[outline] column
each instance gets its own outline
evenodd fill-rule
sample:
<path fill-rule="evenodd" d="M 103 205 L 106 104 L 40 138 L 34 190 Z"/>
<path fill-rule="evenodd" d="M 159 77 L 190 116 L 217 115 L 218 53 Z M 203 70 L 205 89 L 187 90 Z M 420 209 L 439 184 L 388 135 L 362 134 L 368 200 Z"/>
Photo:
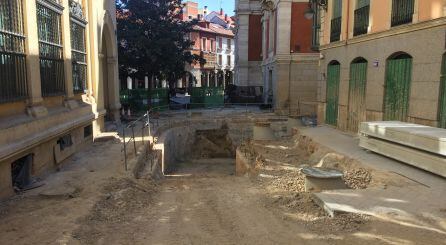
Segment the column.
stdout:
<path fill-rule="evenodd" d="M 128 75 L 127 80 L 127 89 L 130 90 L 132 89 L 132 80 Z"/>
<path fill-rule="evenodd" d="M 218 75 L 217 70 L 214 70 L 214 87 L 218 87 Z"/>
<path fill-rule="evenodd" d="M 70 11 L 69 0 L 62 0 L 61 4 L 63 5 L 64 9 L 61 18 L 62 31 L 63 49 L 64 64 L 65 80 L 65 91 L 67 100 L 73 100 L 74 95 L 73 88 L 72 60 L 71 47 L 70 19 Z M 69 107 L 76 106 L 72 101 L 65 104 Z"/>
<path fill-rule="evenodd" d="M 276 12 L 277 24 L 276 29 L 277 37 L 276 35 L 277 40 L 274 40 L 276 47 L 276 54 L 281 55 L 279 54 L 289 55 L 290 51 L 291 25 L 288 23 L 291 23 L 291 14 L 292 2 L 280 2 L 277 7 Z"/>
<path fill-rule="evenodd" d="M 226 87 L 226 71 L 225 70 L 221 71 L 223 72 L 223 82 L 222 80 L 223 84 L 223 89 L 227 88 Z"/>
<path fill-rule="evenodd" d="M 28 79 L 27 83 L 29 102 L 27 112 L 30 116 L 37 117 L 46 116 L 48 113 L 47 109 L 42 105 L 43 97 L 42 99 L 41 86 L 40 68 L 39 51 L 38 34 L 36 22 L 37 23 L 36 1 L 23 1 L 24 13 L 24 26 L 26 35 L 25 44 L 27 52 L 26 55 L 26 74 Z"/>
<path fill-rule="evenodd" d="M 206 71 L 206 87 L 209 87 L 210 85 L 210 72 Z"/>

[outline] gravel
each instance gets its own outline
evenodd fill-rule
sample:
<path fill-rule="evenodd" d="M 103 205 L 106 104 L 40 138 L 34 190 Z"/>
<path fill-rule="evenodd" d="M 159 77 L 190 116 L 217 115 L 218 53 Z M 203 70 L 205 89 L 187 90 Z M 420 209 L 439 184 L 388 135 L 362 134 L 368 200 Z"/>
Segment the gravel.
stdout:
<path fill-rule="evenodd" d="M 359 169 L 346 170 L 344 173 L 344 180 L 347 186 L 352 189 L 366 189 L 370 183 L 372 179 L 372 177 L 371 173 L 367 170 L 363 168 L 359 168 Z"/>

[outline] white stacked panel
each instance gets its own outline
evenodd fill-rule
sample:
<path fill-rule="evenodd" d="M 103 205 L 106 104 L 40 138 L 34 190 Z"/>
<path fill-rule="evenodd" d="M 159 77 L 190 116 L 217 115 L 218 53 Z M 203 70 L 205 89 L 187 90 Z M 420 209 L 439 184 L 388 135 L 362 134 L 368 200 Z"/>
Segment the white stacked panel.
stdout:
<path fill-rule="evenodd" d="M 388 121 L 384 122 L 379 121 L 375 122 L 363 122 L 360 126 L 360 134 L 392 142 L 422 150 L 441 155 L 446 157 L 446 130 L 444 129 L 437 128 L 414 124 L 394 121 Z"/>

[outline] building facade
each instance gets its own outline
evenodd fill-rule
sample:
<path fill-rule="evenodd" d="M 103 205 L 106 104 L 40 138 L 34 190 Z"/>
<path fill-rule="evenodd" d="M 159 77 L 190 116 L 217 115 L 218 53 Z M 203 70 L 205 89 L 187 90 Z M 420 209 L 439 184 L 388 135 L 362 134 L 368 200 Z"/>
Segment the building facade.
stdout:
<path fill-rule="evenodd" d="M 197 3 L 188 1 L 183 10 L 183 20 L 199 19 L 198 24 L 193 27 L 193 32 L 191 32 L 188 38 L 194 42 L 192 49 L 192 53 L 200 56 L 207 61 L 203 65 L 197 62 L 190 65 L 186 64 L 186 69 L 189 73 L 176 87 L 187 87 L 191 86 L 198 87 L 225 87 L 230 84 L 233 84 L 234 74 L 233 76 L 234 64 L 234 53 L 235 47 L 233 29 L 233 22 L 231 18 L 224 14 L 221 9 L 219 13 L 212 12 L 208 15 L 202 16 L 200 12 L 207 14 L 207 7 L 200 11 Z M 191 13 L 200 13 L 196 16 L 192 17 Z"/>
<path fill-rule="evenodd" d="M 54 168 L 84 145 L 92 141 L 95 136 L 104 129 L 105 121 L 119 120 L 119 97 L 116 34 L 116 17 L 115 2 L 111 0 L 6 0 L 0 2 L 0 136 L 0 198 L 12 195 L 14 188 L 26 188 L 31 177 L 40 175 Z"/>
<path fill-rule="evenodd" d="M 262 35 L 262 78 L 264 90 L 264 103 L 271 103 L 274 107 L 276 113 L 292 115 L 316 115 L 316 109 L 318 77 L 319 55 L 312 45 L 312 37 L 313 21 L 305 18 L 305 12 L 308 8 L 308 1 L 304 0 L 294 0 L 290 1 L 286 0 L 262 0 Z"/>
<path fill-rule="evenodd" d="M 260 1 L 246 0 L 235 0 L 236 13 L 235 20 L 236 20 L 235 37 L 236 46 L 235 55 L 235 85 L 246 89 L 247 93 L 250 89 L 250 87 L 263 87 L 261 62 L 262 60 L 262 9 Z"/>
<path fill-rule="evenodd" d="M 280 114 L 301 115 L 315 115 L 317 110 L 316 102 L 317 97 L 319 54 L 314 48 L 312 44 L 313 21 L 306 19 L 304 15 L 309 6 L 307 0 L 271 0 L 245 1 L 239 0 L 237 4 L 237 19 L 239 27 L 236 36 L 236 41 L 238 45 L 236 55 L 236 84 L 243 86 L 261 86 L 263 91 L 263 102 L 273 105 L 276 112 Z"/>
<path fill-rule="evenodd" d="M 359 123 L 363 121 L 390 120 L 406 121 L 425 125 L 446 127 L 445 67 L 445 0 L 329 0 L 327 8 L 320 8 L 321 24 L 320 36 L 321 48 L 321 72 L 324 77 L 319 87 L 318 95 L 319 105 L 318 115 L 319 121 L 347 131 L 357 132 Z"/>

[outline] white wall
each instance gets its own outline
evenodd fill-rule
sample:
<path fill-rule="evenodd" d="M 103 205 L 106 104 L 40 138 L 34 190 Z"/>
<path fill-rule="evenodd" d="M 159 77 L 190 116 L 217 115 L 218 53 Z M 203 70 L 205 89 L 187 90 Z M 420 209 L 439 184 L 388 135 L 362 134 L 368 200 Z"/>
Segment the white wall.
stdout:
<path fill-rule="evenodd" d="M 221 67 L 225 68 L 228 64 L 228 55 L 231 56 L 231 62 L 230 66 L 231 71 L 234 67 L 235 59 L 235 40 L 232 38 L 224 37 L 217 37 L 217 59 L 222 54 L 222 58 Z M 220 38 L 221 38 L 222 44 L 222 49 L 220 49 Z M 230 40 L 230 48 L 229 45 L 228 40 Z"/>

